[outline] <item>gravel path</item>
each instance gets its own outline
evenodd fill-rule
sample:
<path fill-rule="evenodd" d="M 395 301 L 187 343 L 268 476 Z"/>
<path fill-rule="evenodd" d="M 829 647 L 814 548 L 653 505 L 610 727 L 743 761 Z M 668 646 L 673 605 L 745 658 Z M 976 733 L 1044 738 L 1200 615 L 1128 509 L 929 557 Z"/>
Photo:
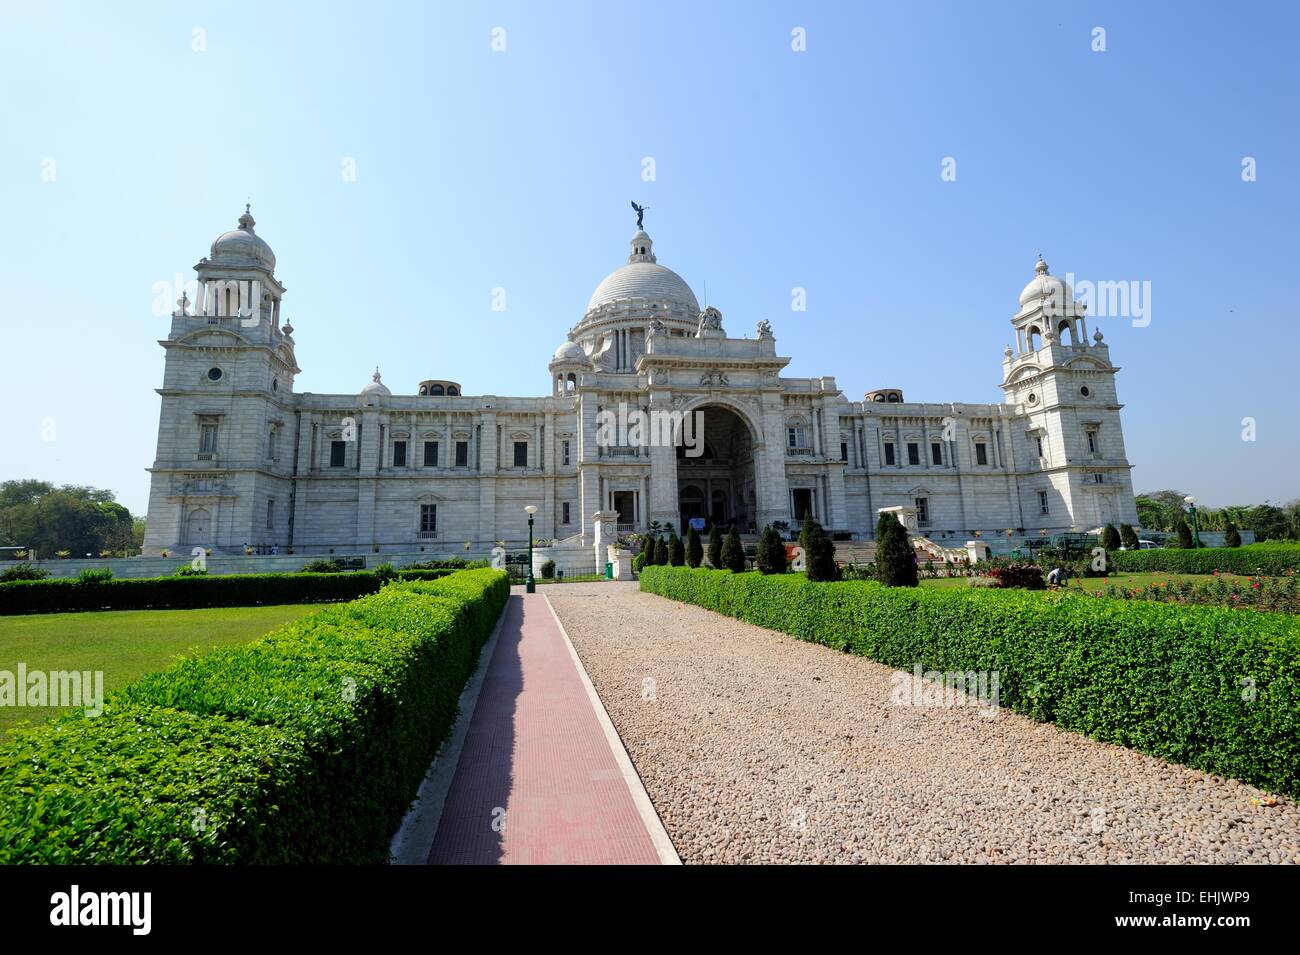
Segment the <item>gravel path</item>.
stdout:
<path fill-rule="evenodd" d="M 1075 735 L 1002 710 L 990 717 L 984 707 L 891 705 L 892 669 L 638 590 L 631 583 L 553 585 L 545 590 L 590 675 L 684 863 L 793 862 L 817 863 L 950 862 L 1139 863 L 1300 862 L 1300 809 L 1287 799 L 1271 807 L 1251 803 L 1265 794 L 1249 786 Z"/>

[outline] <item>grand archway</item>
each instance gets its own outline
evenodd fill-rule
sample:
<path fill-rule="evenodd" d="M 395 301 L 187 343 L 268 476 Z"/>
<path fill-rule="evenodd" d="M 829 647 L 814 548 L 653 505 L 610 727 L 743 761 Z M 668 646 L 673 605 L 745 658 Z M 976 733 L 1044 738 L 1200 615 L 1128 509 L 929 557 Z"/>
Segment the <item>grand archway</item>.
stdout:
<path fill-rule="evenodd" d="M 709 405 L 698 409 L 696 455 L 683 445 L 677 448 L 677 470 L 679 526 L 684 533 L 693 519 L 727 528 L 734 525 L 741 534 L 755 531 L 758 513 L 754 461 L 754 437 L 748 425 L 735 411 L 720 405 Z"/>

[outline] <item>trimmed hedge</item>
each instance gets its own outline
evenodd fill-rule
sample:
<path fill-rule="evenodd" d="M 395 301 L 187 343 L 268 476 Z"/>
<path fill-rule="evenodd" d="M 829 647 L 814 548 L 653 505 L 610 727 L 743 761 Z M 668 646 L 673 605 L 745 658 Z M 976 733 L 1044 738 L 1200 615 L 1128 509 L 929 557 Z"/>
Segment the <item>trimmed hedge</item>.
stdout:
<path fill-rule="evenodd" d="M 1111 552 L 1110 556 L 1120 572 L 1165 572 L 1195 574 L 1207 574 L 1215 571 L 1245 575 L 1260 573 L 1266 576 L 1276 576 L 1300 571 L 1300 543 L 1260 543 L 1239 547 L 1183 549 L 1170 548 Z"/>
<path fill-rule="evenodd" d="M 311 614 L 248 645 L 218 649 L 150 675 L 110 696 L 99 718 L 76 714 L 18 731 L 0 750 L 0 863 L 385 863 L 390 842 L 438 746 L 454 722 L 458 697 L 509 595 L 508 578 L 498 570 L 470 570 L 439 580 L 392 583 L 377 594 Z"/>
<path fill-rule="evenodd" d="M 204 576 L 176 576 L 85 581 L 68 578 L 0 583 L 0 615 L 108 610 L 179 609 L 345 601 L 378 591 L 386 579 L 373 571 L 352 572 L 263 574 Z M 453 570 L 398 570 L 395 577 L 404 580 L 434 580 L 452 574 Z"/>
<path fill-rule="evenodd" d="M 645 568 L 640 589 L 702 607 L 905 670 L 998 671 L 1000 705 L 1068 730 L 1300 797 L 1300 621 L 1289 615 L 990 589 L 888 588 L 872 582 L 811 583 L 801 575 L 770 576 L 672 568 Z"/>

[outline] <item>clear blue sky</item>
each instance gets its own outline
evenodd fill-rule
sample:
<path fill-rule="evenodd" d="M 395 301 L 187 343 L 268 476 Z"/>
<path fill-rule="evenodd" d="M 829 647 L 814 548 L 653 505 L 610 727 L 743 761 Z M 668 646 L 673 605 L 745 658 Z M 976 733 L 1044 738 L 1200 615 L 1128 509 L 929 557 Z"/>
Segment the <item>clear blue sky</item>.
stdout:
<path fill-rule="evenodd" d="M 995 402 L 1011 314 L 1040 249 L 1056 274 L 1151 283 L 1150 325 L 1100 319 L 1117 365 L 1128 449 L 1138 490 L 1180 487 L 1215 505 L 1300 495 L 1296 325 L 1300 318 L 1296 4 L 903 4 L 761 3 L 277 4 L 227 3 L 5 4 L 0 14 L 3 129 L 0 251 L 5 415 L 0 416 L 0 479 L 31 477 L 109 487 L 137 514 L 145 511 L 168 320 L 153 314 L 154 284 L 190 270 L 251 197 L 259 233 L 274 247 L 298 344 L 300 391 L 356 392 L 378 363 L 394 391 L 410 393 L 421 378 L 456 378 L 470 394 L 544 395 L 547 362 L 604 274 L 623 262 L 634 223 L 628 200 L 644 203 L 657 254 L 721 310 L 732 335 L 771 320 L 791 375 L 832 375 L 850 399 L 878 386 L 902 387 L 910 400 Z M 807 289 L 807 312 L 791 311 L 792 287 Z M 807 52 L 791 51 L 792 28 L 806 28 Z M 1257 441 L 1240 440 L 1245 416 L 1257 419 Z M 942 158 L 956 159 L 957 181 L 941 181 Z M 1257 182 L 1241 181 L 1245 156 L 1257 160 Z M 507 289 L 507 311 L 491 310 L 493 288 Z M 657 181 L 641 181 L 643 157 L 654 157 Z M 1106 52 L 1092 51 L 1095 26 L 1106 28 Z M 506 51 L 492 51 L 492 28 L 504 28 Z M 340 175 L 345 157 L 356 160 L 356 182 Z"/>

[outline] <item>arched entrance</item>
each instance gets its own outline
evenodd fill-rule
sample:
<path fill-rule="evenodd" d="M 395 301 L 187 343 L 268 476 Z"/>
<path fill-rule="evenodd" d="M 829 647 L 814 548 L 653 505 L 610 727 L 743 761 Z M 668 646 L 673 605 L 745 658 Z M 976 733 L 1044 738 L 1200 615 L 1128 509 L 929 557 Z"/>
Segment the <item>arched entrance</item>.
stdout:
<path fill-rule="evenodd" d="M 188 517 L 186 529 L 186 542 L 192 544 L 206 544 L 210 543 L 211 525 L 210 513 L 203 507 L 192 510 Z"/>
<path fill-rule="evenodd" d="M 687 413 L 703 415 L 696 419 L 696 443 L 694 451 L 683 446 L 676 448 L 680 529 L 685 532 L 692 518 L 725 528 L 734 525 L 741 534 L 755 532 L 758 512 L 754 462 L 754 438 L 750 428 L 738 413 L 723 405 L 707 405 Z"/>

